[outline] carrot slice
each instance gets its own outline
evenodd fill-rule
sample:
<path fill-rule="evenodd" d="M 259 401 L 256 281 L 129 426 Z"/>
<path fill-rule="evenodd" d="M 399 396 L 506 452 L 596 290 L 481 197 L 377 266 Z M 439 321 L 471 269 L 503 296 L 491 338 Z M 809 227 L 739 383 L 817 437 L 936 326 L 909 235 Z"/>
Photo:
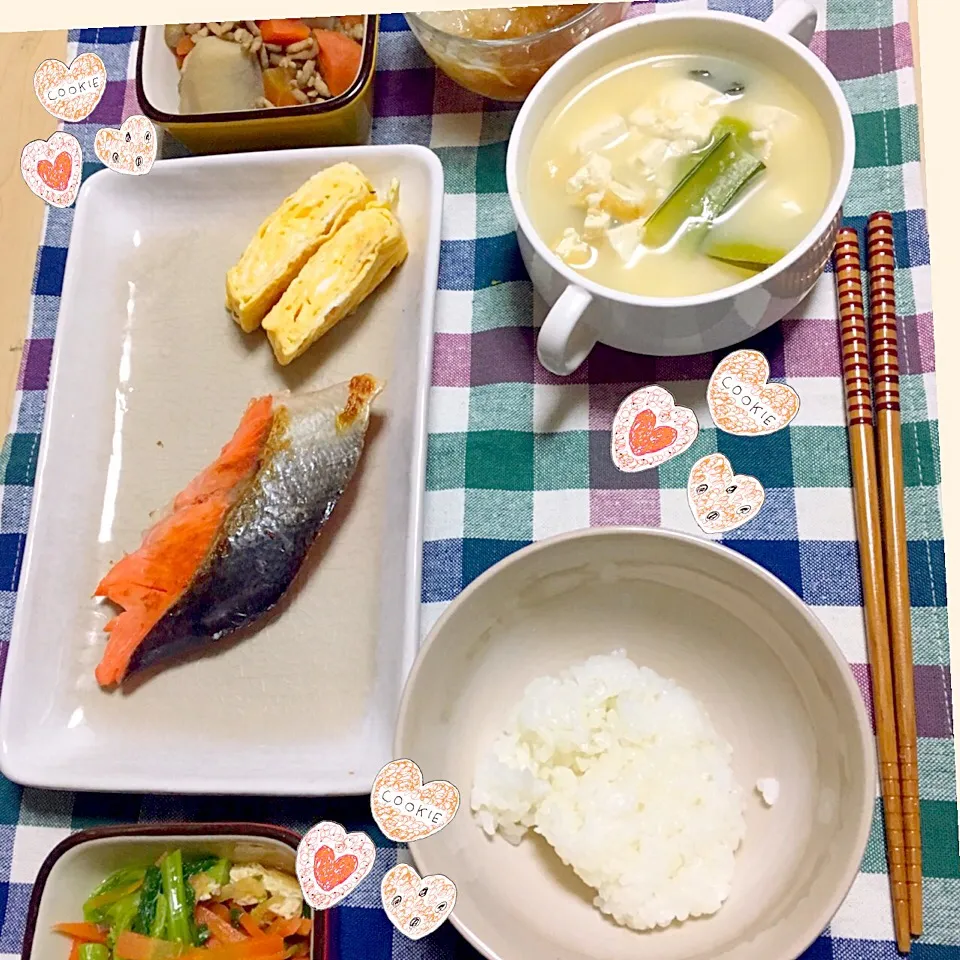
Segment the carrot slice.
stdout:
<path fill-rule="evenodd" d="M 345 92 L 353 83 L 359 72 L 362 56 L 362 47 L 357 41 L 339 32 L 314 28 L 313 33 L 318 46 L 318 65 L 323 79 L 333 96 L 337 96 Z"/>
<path fill-rule="evenodd" d="M 245 933 L 233 927 L 229 920 L 229 913 L 223 908 L 223 915 L 217 910 L 209 908 L 203 904 L 196 904 L 195 915 L 198 922 L 206 924 L 215 938 L 223 943 L 238 942 L 244 942 L 249 939 Z"/>
<path fill-rule="evenodd" d="M 264 95 L 274 106 L 297 106 L 299 102 L 293 93 L 292 86 L 293 73 L 282 67 L 271 67 L 262 72 Z"/>
<path fill-rule="evenodd" d="M 114 953 L 119 960 L 173 960 L 181 955 L 184 948 L 182 944 L 150 937 L 124 930 L 118 937 Z"/>
<path fill-rule="evenodd" d="M 188 35 L 184 35 L 178 42 L 175 48 L 176 55 L 181 58 L 185 58 L 195 45 L 195 42 L 192 36 Z"/>
<path fill-rule="evenodd" d="M 266 928 L 267 934 L 272 935 L 279 936 L 284 939 L 298 934 L 301 924 L 300 918 L 286 919 L 280 918 L 275 921 Z"/>
<path fill-rule="evenodd" d="M 239 923 L 248 934 L 253 937 L 263 937 L 264 933 L 258 924 L 249 913 L 243 911 L 239 917 Z"/>
<path fill-rule="evenodd" d="M 299 923 L 298 935 L 307 936 L 312 932 L 312 918 L 302 918 Z"/>
<path fill-rule="evenodd" d="M 287 46 L 309 38 L 311 29 L 301 20 L 295 19 L 271 19 L 258 22 L 264 43 L 270 43 Z"/>
<path fill-rule="evenodd" d="M 82 942 L 107 943 L 107 933 L 95 924 L 84 922 L 75 922 L 73 923 L 59 923 L 53 926 L 54 931 L 74 938 Z"/>
<path fill-rule="evenodd" d="M 283 950 L 283 940 L 278 937 L 264 935 L 256 938 L 248 938 L 242 943 L 231 943 L 211 949 L 203 948 L 191 950 L 182 955 L 183 960 L 274 960 L 274 958 L 282 958 Z M 140 960 L 140 958 L 130 958 L 130 960 Z"/>
<path fill-rule="evenodd" d="M 79 954 L 79 948 L 81 941 L 75 938 L 71 939 L 71 948 L 69 954 L 68 960 L 78 960 Z"/>

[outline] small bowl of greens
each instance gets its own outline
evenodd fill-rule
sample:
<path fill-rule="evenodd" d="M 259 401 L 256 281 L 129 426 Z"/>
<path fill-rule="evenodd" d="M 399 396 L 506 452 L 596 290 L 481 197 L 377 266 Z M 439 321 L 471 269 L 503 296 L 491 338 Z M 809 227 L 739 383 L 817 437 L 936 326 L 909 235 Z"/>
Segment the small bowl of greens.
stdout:
<path fill-rule="evenodd" d="M 176 823 L 98 828 L 73 834 L 55 847 L 42 865 L 34 887 L 27 920 L 21 960 L 326 960 L 326 913 L 314 914 L 304 901 L 294 869 L 299 836 L 290 830 L 268 825 L 227 823 L 207 824 Z"/>

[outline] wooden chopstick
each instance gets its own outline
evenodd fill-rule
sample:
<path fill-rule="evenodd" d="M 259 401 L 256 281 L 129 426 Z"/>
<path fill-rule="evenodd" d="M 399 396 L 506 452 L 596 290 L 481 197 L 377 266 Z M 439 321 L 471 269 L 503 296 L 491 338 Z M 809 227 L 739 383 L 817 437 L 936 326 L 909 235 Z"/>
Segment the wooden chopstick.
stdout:
<path fill-rule="evenodd" d="M 916 722 L 909 581 L 902 456 L 897 319 L 896 315 L 893 219 L 889 212 L 877 212 L 868 218 L 866 239 L 869 286 L 870 346 L 875 413 L 886 588 L 895 701 L 911 935 L 918 936 L 922 933 L 922 877 Z"/>
<path fill-rule="evenodd" d="M 847 227 L 838 231 L 834 255 L 839 306 L 841 357 L 844 378 L 865 621 L 872 686 L 872 694 L 895 936 L 899 952 L 910 952 L 910 918 L 906 880 L 899 766 L 882 548 L 869 366 L 861 275 L 860 250 L 856 232 Z"/>

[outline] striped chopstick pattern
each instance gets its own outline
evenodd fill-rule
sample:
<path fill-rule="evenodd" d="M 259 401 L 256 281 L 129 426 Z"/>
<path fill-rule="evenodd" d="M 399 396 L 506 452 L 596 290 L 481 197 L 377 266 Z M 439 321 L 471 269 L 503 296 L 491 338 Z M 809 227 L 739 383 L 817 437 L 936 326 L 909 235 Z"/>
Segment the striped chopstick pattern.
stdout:
<path fill-rule="evenodd" d="M 922 867 L 916 713 L 913 668 L 912 636 L 901 438 L 898 332 L 895 296 L 895 257 L 892 215 L 878 211 L 867 220 L 867 257 L 869 281 L 870 348 L 876 417 L 888 613 L 895 699 L 907 878 L 912 935 L 922 934 Z"/>
<path fill-rule="evenodd" d="M 844 379 L 865 620 L 873 696 L 873 705 L 892 906 L 897 947 L 902 953 L 910 950 L 910 919 L 903 832 L 900 775 L 884 571 L 869 359 L 859 242 L 856 232 L 848 227 L 839 229 L 834 252 L 840 321 L 841 362 Z"/>

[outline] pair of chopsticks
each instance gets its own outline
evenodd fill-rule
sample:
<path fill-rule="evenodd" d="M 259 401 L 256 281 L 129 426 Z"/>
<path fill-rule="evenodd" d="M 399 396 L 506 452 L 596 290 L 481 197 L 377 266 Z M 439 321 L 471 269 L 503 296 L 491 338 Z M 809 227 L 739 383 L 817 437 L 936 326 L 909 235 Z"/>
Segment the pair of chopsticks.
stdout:
<path fill-rule="evenodd" d="M 911 937 L 922 933 L 922 882 L 916 722 L 900 421 L 899 370 L 894 280 L 895 268 L 892 216 L 880 211 L 867 220 L 867 261 L 869 280 L 869 350 L 864 309 L 859 241 L 855 230 L 843 227 L 838 233 L 834 254 L 840 313 L 841 360 L 844 378 L 860 560 L 888 862 L 896 943 L 901 954 L 910 951 Z"/>

